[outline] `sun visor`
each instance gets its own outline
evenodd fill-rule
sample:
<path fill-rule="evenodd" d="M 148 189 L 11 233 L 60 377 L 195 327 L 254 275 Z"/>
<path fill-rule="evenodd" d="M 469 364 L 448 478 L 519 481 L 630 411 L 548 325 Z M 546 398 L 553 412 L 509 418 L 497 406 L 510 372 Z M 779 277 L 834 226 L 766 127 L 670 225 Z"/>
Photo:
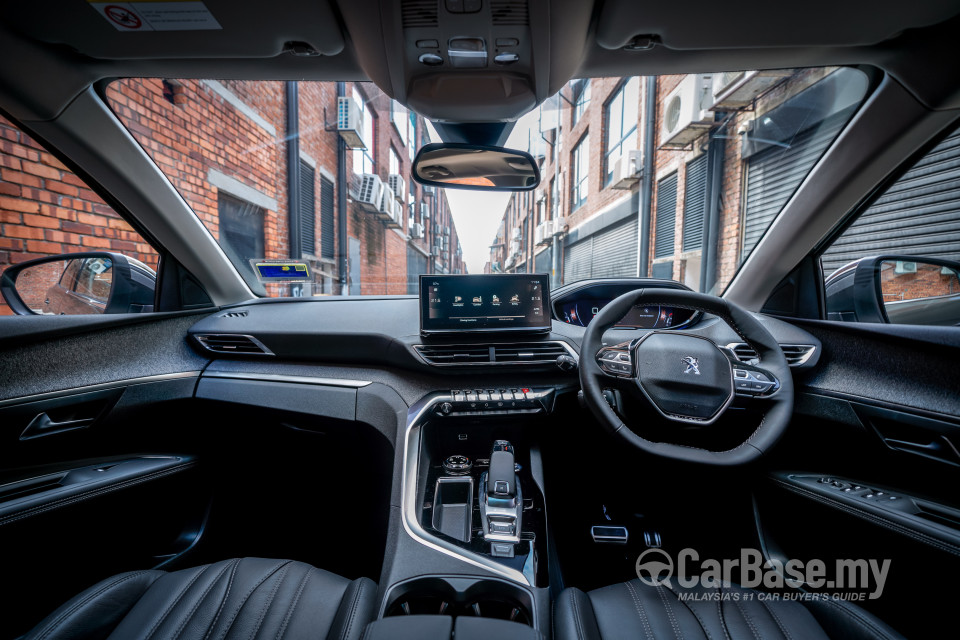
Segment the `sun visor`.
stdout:
<path fill-rule="evenodd" d="M 0 9 L 4 22 L 27 35 L 43 42 L 66 45 L 85 55 L 98 59 L 195 58 L 263 58 L 277 56 L 295 42 L 297 47 L 316 55 L 336 55 L 344 49 L 344 39 L 340 25 L 329 3 L 324 0 L 273 0 L 267 3 L 238 2 L 234 0 L 105 2 L 77 0 L 73 2 L 59 2 L 51 0 L 31 0 L 27 2 L 5 2 Z"/>
<path fill-rule="evenodd" d="M 905 2 L 901 0 L 852 0 L 838 3 L 819 0 L 796 5 L 790 10 L 785 4 L 767 8 L 719 7 L 714 1 L 690 0 L 683 2 L 638 2 L 634 0 L 607 0 L 603 5 L 597 28 L 597 42 L 601 47 L 611 50 L 621 49 L 639 35 L 657 35 L 665 47 L 678 50 L 774 48 L 824 46 L 858 46 L 874 44 L 892 38 L 906 29 L 931 26 L 960 13 L 960 6 L 953 0 L 934 0 L 927 2 Z"/>

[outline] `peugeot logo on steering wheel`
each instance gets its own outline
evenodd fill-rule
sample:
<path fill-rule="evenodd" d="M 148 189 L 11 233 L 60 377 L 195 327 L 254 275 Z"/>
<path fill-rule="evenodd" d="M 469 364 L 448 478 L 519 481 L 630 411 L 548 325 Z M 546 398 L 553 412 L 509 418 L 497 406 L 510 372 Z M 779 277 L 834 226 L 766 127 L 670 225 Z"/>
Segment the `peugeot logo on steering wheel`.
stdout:
<path fill-rule="evenodd" d="M 687 374 L 693 373 L 695 375 L 701 375 L 699 368 L 699 362 L 698 358 L 691 356 L 685 356 L 681 360 L 686 366 L 684 373 Z"/>

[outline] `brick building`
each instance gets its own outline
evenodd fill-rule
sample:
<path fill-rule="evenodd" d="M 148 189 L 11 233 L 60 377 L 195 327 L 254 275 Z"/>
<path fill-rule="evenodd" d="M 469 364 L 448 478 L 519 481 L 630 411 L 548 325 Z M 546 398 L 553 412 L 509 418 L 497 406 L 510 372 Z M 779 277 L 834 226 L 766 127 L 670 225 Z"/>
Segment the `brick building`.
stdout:
<path fill-rule="evenodd" d="M 312 264 L 314 284 L 302 291 L 273 287 L 270 294 L 393 294 L 416 293 L 419 273 L 465 273 L 459 238 L 444 192 L 420 187 L 409 179 L 414 150 L 428 140 L 423 119 L 398 106 L 371 83 L 272 82 L 127 79 L 108 85 L 105 96 L 117 115 L 172 182 L 241 271 L 252 273 L 249 258 L 304 258 Z M 45 255 L 102 249 L 123 253 L 157 268 L 157 252 L 76 176 L 11 123 L 0 120 L 0 267 Z M 352 98 L 361 117 L 357 124 L 366 149 L 348 149 L 337 129 L 338 96 Z M 377 175 L 383 184 L 397 187 L 391 206 L 364 206 L 359 197 L 364 174 Z M 346 245 L 341 248 L 340 221 L 346 221 Z M 290 172 L 291 151 L 299 160 Z"/>
<path fill-rule="evenodd" d="M 645 275 L 681 281 L 696 290 L 719 291 L 729 282 L 770 223 L 855 110 L 866 87 L 858 72 L 847 69 L 807 69 L 801 70 L 574 80 L 541 109 L 539 130 L 531 133 L 530 151 L 541 159 L 542 183 L 536 192 L 512 194 L 491 249 L 489 270 L 551 272 L 553 286 L 589 278 Z M 648 92 L 653 108 L 648 122 Z"/>

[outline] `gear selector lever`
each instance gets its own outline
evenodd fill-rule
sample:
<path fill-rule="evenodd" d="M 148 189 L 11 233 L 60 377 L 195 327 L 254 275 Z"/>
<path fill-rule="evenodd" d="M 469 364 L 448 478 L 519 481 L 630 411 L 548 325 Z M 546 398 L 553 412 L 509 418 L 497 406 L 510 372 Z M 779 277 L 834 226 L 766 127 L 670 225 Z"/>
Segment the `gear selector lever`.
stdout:
<path fill-rule="evenodd" d="M 497 440 L 494 444 L 490 459 L 490 466 L 487 485 L 487 493 L 488 497 L 509 498 L 516 496 L 516 478 L 513 446 L 507 440 Z"/>
<path fill-rule="evenodd" d="M 480 476 L 480 507 L 485 538 L 493 543 L 492 548 L 497 555 L 503 555 L 504 543 L 514 543 L 519 542 L 523 504 L 520 487 L 517 479 L 513 445 L 507 440 L 496 440 L 490 458 L 490 468 Z M 506 547 L 512 558 L 512 545 Z"/>

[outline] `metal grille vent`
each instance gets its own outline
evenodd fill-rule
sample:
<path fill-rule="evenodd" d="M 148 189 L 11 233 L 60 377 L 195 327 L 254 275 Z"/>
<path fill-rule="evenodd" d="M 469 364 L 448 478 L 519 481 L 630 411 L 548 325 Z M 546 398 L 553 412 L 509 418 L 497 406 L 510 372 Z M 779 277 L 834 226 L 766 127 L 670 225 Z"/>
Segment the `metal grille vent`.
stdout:
<path fill-rule="evenodd" d="M 798 366 L 806 362 L 813 353 L 816 347 L 812 345 L 780 344 L 789 366 Z M 740 361 L 744 362 L 757 361 L 758 356 L 755 350 L 745 343 L 735 343 L 728 346 L 735 354 Z"/>
<path fill-rule="evenodd" d="M 248 315 L 248 311 L 232 311 L 223 314 L 219 317 L 226 318 L 236 318 L 245 317 Z"/>
<path fill-rule="evenodd" d="M 402 5 L 402 24 L 403 28 L 429 28 L 438 26 L 438 8 L 439 4 L 438 0 L 403 0 Z"/>
<path fill-rule="evenodd" d="M 554 364 L 560 355 L 571 355 L 571 351 L 561 342 L 523 342 L 513 343 L 478 345 L 418 345 L 414 347 L 418 354 L 428 363 L 437 366 L 530 364 L 535 365 Z"/>
<path fill-rule="evenodd" d="M 204 347 L 210 351 L 218 353 L 253 355 L 274 355 L 263 344 L 251 336 L 247 335 L 223 334 L 202 334 L 196 336 L 197 341 Z"/>
<path fill-rule="evenodd" d="M 527 0 L 491 0 L 490 4 L 492 17 L 492 24 L 502 26 L 525 26 L 529 24 Z"/>

